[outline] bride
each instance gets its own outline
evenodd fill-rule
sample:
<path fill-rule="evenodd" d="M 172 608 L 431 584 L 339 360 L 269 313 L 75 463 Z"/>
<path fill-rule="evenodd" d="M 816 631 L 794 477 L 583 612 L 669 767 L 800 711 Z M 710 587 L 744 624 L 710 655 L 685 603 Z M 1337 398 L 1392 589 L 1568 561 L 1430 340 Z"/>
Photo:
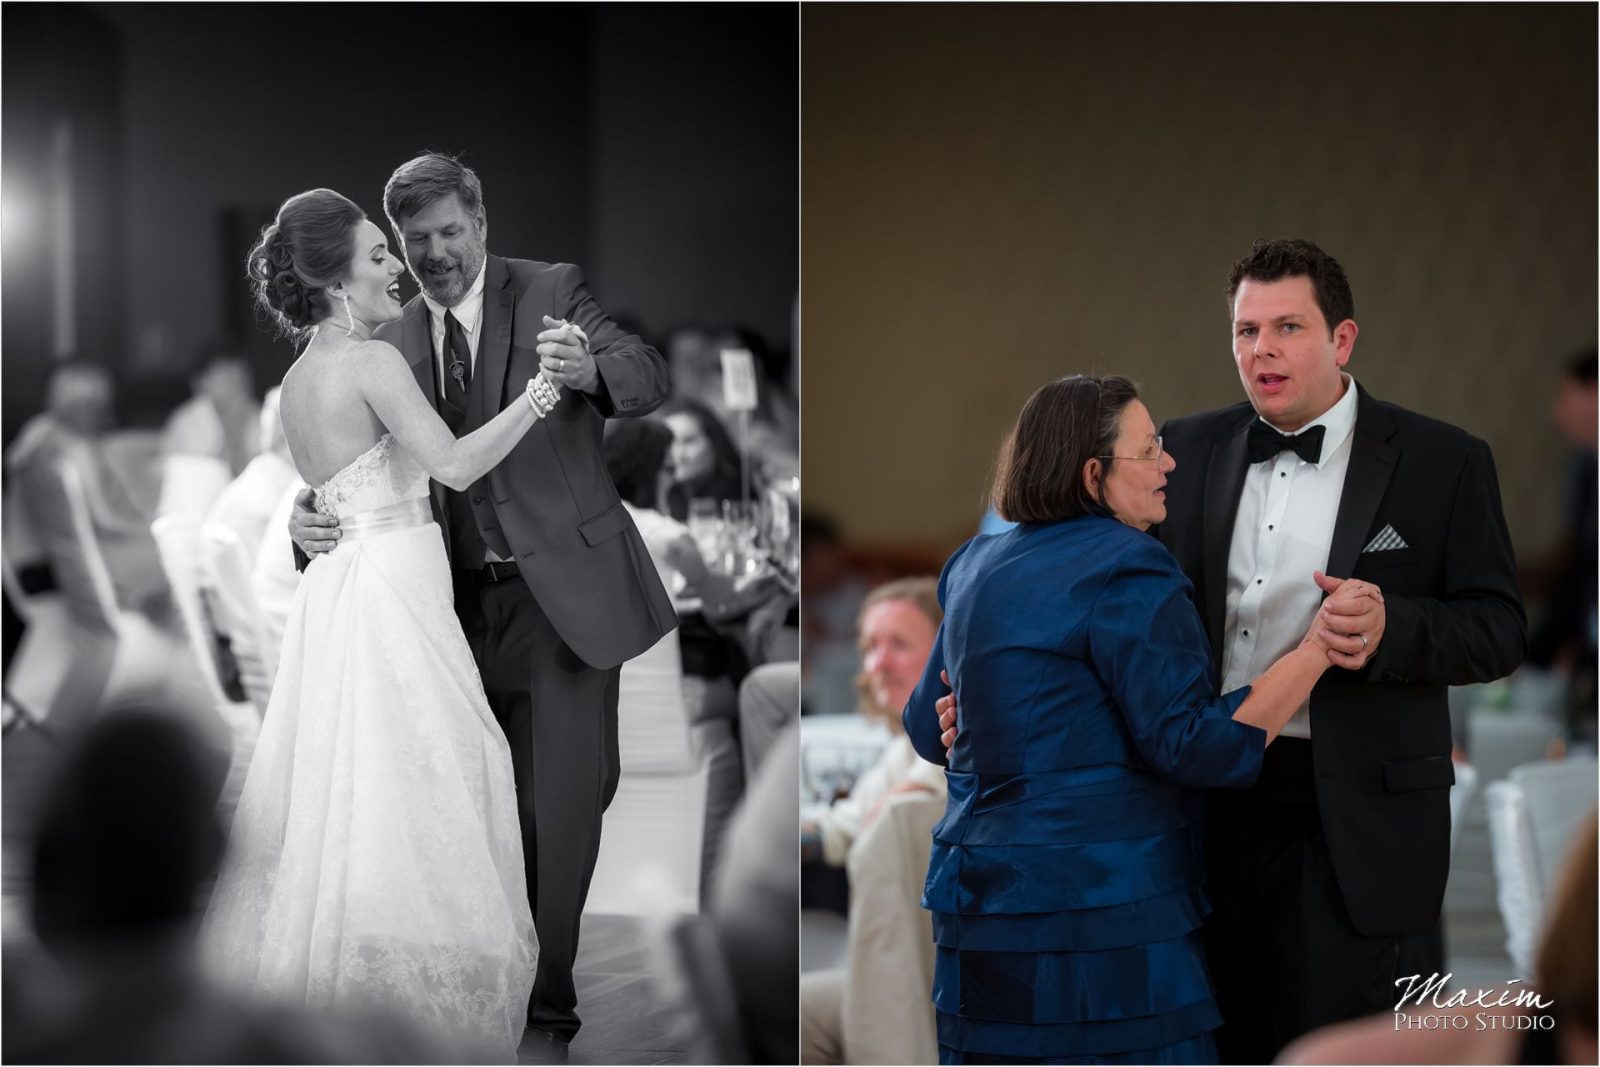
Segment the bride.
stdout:
<path fill-rule="evenodd" d="M 463 489 L 500 461 L 558 398 L 558 389 L 538 376 L 527 385 L 527 404 L 513 403 L 483 427 L 459 440 L 426 401 L 399 350 L 370 336 L 378 325 L 401 318 L 398 279 L 406 267 L 355 203 L 330 190 L 315 189 L 287 199 L 248 256 L 257 302 L 289 333 L 311 339 L 282 382 L 281 415 L 296 469 L 315 490 L 316 509 L 340 519 L 340 546 L 308 565 L 293 602 L 278 673 L 233 824 L 229 850 L 201 931 L 206 954 L 225 976 L 309 1007 L 383 1005 L 434 1031 L 515 1057 L 539 952 L 527 897 L 509 747 L 485 699 L 478 673 L 454 611 L 444 541 L 429 508 L 429 478 Z"/>

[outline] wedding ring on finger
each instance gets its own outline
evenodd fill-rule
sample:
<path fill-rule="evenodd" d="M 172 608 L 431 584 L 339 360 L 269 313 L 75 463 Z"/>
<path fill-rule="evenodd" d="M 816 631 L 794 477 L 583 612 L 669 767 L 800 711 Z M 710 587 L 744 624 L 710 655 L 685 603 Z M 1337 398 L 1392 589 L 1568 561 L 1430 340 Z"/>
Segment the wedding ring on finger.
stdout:
<path fill-rule="evenodd" d="M 1365 634 L 1357 634 L 1362 644 L 1363 650 L 1367 649 L 1369 645 L 1368 639 Z"/>

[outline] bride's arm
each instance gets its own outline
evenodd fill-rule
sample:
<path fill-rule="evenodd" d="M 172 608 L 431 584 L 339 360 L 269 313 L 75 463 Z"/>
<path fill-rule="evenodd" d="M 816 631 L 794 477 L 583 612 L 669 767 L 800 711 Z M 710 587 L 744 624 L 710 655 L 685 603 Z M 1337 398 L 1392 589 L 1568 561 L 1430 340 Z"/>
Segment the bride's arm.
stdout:
<path fill-rule="evenodd" d="M 426 401 L 401 353 L 387 342 L 370 341 L 355 348 L 350 357 L 359 360 L 363 396 L 389 432 L 418 461 L 431 477 L 454 490 L 463 490 L 502 460 L 539 417 L 524 397 L 518 397 L 490 421 L 468 435 L 457 438 L 436 411 Z"/>

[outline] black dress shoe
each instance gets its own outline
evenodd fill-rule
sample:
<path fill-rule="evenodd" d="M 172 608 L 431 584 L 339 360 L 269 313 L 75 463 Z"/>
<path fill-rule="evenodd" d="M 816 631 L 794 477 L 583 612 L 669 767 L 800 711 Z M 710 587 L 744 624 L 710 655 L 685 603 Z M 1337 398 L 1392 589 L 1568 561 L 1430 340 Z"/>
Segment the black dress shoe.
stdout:
<path fill-rule="evenodd" d="M 569 1042 L 548 1031 L 530 1026 L 525 1031 L 518 1052 L 518 1061 L 525 1063 L 567 1063 Z"/>

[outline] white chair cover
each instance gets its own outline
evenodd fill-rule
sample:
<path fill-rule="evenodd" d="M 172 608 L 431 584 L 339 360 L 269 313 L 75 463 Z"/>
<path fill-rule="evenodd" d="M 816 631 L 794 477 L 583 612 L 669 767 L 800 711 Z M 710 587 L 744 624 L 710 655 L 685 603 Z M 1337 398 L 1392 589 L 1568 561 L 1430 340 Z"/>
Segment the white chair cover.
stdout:
<path fill-rule="evenodd" d="M 152 525 L 152 532 L 188 639 L 190 651 L 199 669 L 217 716 L 228 731 L 231 739 L 229 768 L 219 801 L 219 809 L 225 819 L 229 819 L 237 803 L 259 731 L 259 717 L 250 702 L 234 702 L 224 693 L 214 656 L 214 638 L 206 621 L 199 588 L 199 520 L 187 515 L 175 514 L 157 519 Z"/>
<path fill-rule="evenodd" d="M 265 713 L 277 667 L 277 648 L 268 649 L 263 620 L 255 598 L 251 564 L 239 539 L 232 529 L 218 523 L 207 523 L 199 530 L 202 546 L 216 585 L 209 593 L 208 602 L 217 615 L 219 625 L 226 631 L 244 690 L 259 715 Z"/>
<path fill-rule="evenodd" d="M 233 473 L 226 461 L 215 457 L 186 454 L 171 454 L 163 459 L 160 498 L 157 514 L 163 517 L 171 515 L 187 516 L 197 522 L 203 521 L 217 498 L 233 478 Z"/>
<path fill-rule="evenodd" d="M 1538 761 L 1514 769 L 1507 779 L 1489 784 L 1486 793 L 1491 844 L 1497 883 L 1497 901 L 1507 932 L 1507 951 L 1520 974 L 1529 974 L 1553 883 L 1574 836 L 1594 804 L 1597 766 L 1593 758 L 1556 761 Z"/>
<path fill-rule="evenodd" d="M 698 912 L 706 787 L 705 773 L 693 760 L 681 690 L 681 663 L 675 630 L 644 653 L 623 665 L 619 685 L 619 747 L 621 775 L 617 792 L 606 814 L 599 852 L 585 911 L 598 914 L 660 915 Z"/>

